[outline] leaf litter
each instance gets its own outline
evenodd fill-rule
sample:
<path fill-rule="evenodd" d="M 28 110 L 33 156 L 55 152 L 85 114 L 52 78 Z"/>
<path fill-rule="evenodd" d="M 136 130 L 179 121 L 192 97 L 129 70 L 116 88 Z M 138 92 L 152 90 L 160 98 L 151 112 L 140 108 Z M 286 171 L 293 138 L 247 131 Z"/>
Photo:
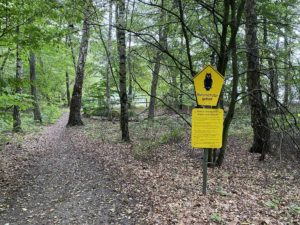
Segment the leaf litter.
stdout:
<path fill-rule="evenodd" d="M 7 146 L 0 154 L 0 224 L 156 224 L 266 224 L 270 225 L 283 224 L 300 224 L 299 163 L 287 161 L 280 162 L 274 157 L 269 155 L 265 162 L 258 162 L 258 156 L 247 151 L 250 145 L 249 140 L 236 136 L 230 137 L 224 164 L 221 168 L 209 168 L 208 195 L 202 196 L 202 150 L 190 148 L 189 128 L 184 128 L 187 134 L 181 141 L 156 144 L 154 153 L 150 155 L 148 160 L 137 159 L 133 153 L 133 146 L 142 144 L 141 139 L 146 133 L 134 131 L 136 124 L 132 123 L 130 128 L 132 140 L 129 144 L 120 142 L 119 123 L 85 119 L 86 127 L 64 128 L 66 121 L 66 114 L 58 123 L 47 128 L 39 135 L 26 137 L 20 148 L 14 144 Z M 147 127 L 150 136 L 157 134 Z"/>

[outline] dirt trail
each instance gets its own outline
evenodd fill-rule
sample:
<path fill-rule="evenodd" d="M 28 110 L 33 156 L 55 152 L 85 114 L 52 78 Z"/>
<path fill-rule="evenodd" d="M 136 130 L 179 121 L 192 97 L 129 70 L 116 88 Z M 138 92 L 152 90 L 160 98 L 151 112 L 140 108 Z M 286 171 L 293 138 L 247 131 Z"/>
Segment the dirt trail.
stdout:
<path fill-rule="evenodd" d="M 299 162 L 284 161 L 280 162 L 270 154 L 265 162 L 258 161 L 256 154 L 249 153 L 248 149 L 251 144 L 248 137 L 232 136 L 229 141 L 224 165 L 220 168 L 209 169 L 208 194 L 202 196 L 201 150 L 189 148 L 190 142 L 189 135 L 180 142 L 164 144 L 157 147 L 148 161 L 137 160 L 134 156 L 132 146 L 138 145 L 143 132 L 132 133 L 132 144 L 127 144 L 119 141 L 119 123 L 85 119 L 85 127 L 64 128 L 68 118 L 66 113 L 56 124 L 46 128 L 38 135 L 28 136 L 22 144 L 10 143 L 0 154 L 0 225 L 87 224 L 91 225 L 112 224 L 188 224 L 266 224 L 271 225 L 300 224 L 300 189 Z M 152 132 L 158 129 L 154 126 Z M 132 131 L 137 127 L 131 127 Z"/>
<path fill-rule="evenodd" d="M 0 213 L 0 225 L 48 224 L 134 224 L 133 219 L 121 211 L 127 207 L 128 202 L 126 197 L 116 191 L 117 184 L 103 165 L 100 159 L 91 155 L 87 149 L 93 147 L 85 144 L 84 136 L 78 135 L 78 128 L 65 128 L 67 117 L 66 113 L 56 124 L 46 128 L 40 135 L 38 139 L 25 141 L 22 147 L 24 152 L 28 152 L 28 171 L 24 171 L 27 175 L 23 177 L 22 185 L 16 190 L 8 195 L 4 200 L 0 198 L 0 204 L 7 205 Z"/>

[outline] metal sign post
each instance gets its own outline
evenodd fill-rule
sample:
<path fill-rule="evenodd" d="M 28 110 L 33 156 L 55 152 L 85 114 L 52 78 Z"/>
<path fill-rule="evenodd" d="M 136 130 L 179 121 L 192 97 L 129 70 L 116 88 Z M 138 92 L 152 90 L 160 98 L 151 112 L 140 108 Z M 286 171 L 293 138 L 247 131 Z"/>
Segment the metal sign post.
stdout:
<path fill-rule="evenodd" d="M 193 109 L 192 114 L 192 135 L 191 139 L 193 148 L 204 148 L 203 165 L 203 186 L 202 191 L 205 196 L 207 192 L 207 187 L 208 173 L 207 169 L 208 161 L 208 152 L 210 148 L 221 148 L 222 144 L 223 122 L 224 112 L 222 109 L 212 108 L 203 108 L 205 106 L 209 106 L 213 107 L 217 106 L 219 98 L 224 81 L 223 76 L 216 70 L 211 66 L 207 66 L 199 73 L 194 77 L 194 84 L 197 101 L 197 105 L 202 108 L 197 108 Z"/>
<path fill-rule="evenodd" d="M 208 165 L 207 167 L 208 161 L 208 151 L 209 151 L 208 149 L 204 149 L 203 165 L 203 186 L 202 191 L 203 195 L 206 195 L 207 187 L 207 180 L 208 176 L 207 169 Z"/>

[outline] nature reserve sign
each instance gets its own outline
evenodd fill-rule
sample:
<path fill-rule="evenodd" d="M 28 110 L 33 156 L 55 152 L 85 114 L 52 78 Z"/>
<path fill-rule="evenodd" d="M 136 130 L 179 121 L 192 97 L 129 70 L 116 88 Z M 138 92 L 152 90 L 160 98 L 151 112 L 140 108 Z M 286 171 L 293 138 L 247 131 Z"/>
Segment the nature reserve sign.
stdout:
<path fill-rule="evenodd" d="M 194 83 L 197 101 L 197 104 L 201 106 L 216 106 L 219 98 L 224 81 L 224 77 L 216 70 L 211 66 L 209 65 L 206 67 L 199 73 L 194 77 Z"/>
<path fill-rule="evenodd" d="M 223 109 L 216 108 L 222 88 L 224 81 L 224 77 L 216 70 L 211 66 L 209 65 L 194 77 L 194 83 L 195 91 L 197 102 L 197 108 L 194 108 L 192 112 L 192 126 L 191 139 L 193 148 L 204 148 L 203 165 L 203 187 L 202 191 L 205 196 L 207 187 L 207 180 L 208 176 L 207 172 L 208 154 L 208 149 L 214 149 L 221 148 L 222 146 L 223 123 L 224 113 Z"/>
<path fill-rule="evenodd" d="M 192 148 L 221 148 L 222 146 L 223 121 L 224 110 L 220 109 L 195 108 L 192 112 Z"/>

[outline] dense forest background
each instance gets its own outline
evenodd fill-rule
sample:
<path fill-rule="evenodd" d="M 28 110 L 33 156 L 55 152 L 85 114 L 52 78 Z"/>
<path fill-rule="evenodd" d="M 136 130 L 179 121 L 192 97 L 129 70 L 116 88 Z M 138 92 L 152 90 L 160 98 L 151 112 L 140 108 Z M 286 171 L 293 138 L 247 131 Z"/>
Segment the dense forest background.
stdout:
<path fill-rule="evenodd" d="M 299 128 L 300 71 L 299 66 L 299 4 L 298 0 L 280 1 L 231 0 L 217 1 L 166 1 L 121 0 L 117 1 L 54 1 L 20 1 L 2 0 L 0 12 L 0 88 L 1 132 L 34 130 L 40 124 L 47 124 L 53 122 L 59 117 L 63 107 L 70 107 L 69 125 L 82 125 L 81 115 L 105 117 L 109 120 L 120 120 L 123 141 L 129 141 L 128 120 L 135 120 L 143 112 L 145 118 L 154 119 L 163 109 L 174 113 L 189 125 L 191 109 L 196 106 L 194 93 L 193 78 L 206 65 L 211 64 L 226 78 L 219 106 L 225 109 L 226 117 L 224 121 L 223 146 L 217 160 L 221 166 L 225 153 L 228 133 L 231 122 L 246 128 L 252 126 L 254 136 L 251 151 L 261 153 L 261 161 L 272 146 L 272 137 L 288 140 L 292 147 L 299 150 L 297 139 Z M 1 136 L 4 144 L 9 135 Z"/>
<path fill-rule="evenodd" d="M 227 224 L 254 224 L 265 225 L 300 224 L 300 59 L 300 0 L 11 0 L 0 0 L 0 224 Z M 197 105 L 193 81 L 196 75 L 209 64 L 224 76 L 224 85 L 216 108 L 224 108 L 224 117 L 221 149 L 200 149 L 191 147 L 191 109 L 204 107 Z"/>

